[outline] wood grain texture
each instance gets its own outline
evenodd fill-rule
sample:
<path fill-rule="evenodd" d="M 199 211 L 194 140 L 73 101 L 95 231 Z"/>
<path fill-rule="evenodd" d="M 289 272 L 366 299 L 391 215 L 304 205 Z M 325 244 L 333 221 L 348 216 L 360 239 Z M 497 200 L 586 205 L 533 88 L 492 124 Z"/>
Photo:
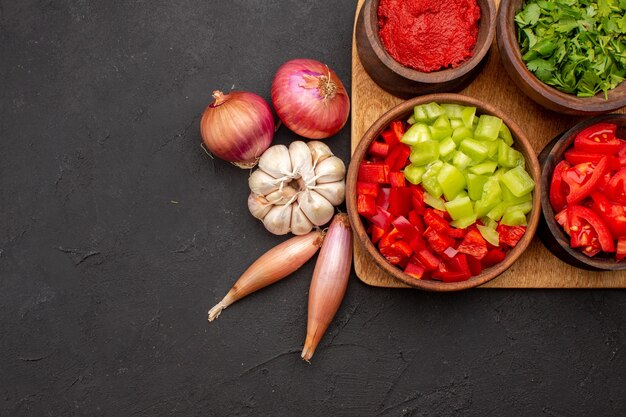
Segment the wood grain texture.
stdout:
<path fill-rule="evenodd" d="M 466 88 L 459 93 L 487 101 L 513 117 L 522 128 L 535 149 L 537 153 L 554 137 L 582 119 L 581 117 L 563 115 L 546 110 L 525 96 L 513 83 L 500 63 L 500 58 L 494 40 L 488 60 L 481 74 Z M 535 237 L 526 252 L 509 270 L 480 288 L 626 288 L 626 272 L 593 272 L 577 269 L 564 263 L 552 255 Z M 365 132 L 374 121 L 391 108 L 403 101 L 383 91 L 370 79 L 359 61 L 353 39 L 352 62 L 352 109 L 351 142 L 353 151 Z M 410 288 L 386 273 L 376 266 L 359 242 L 355 242 L 354 261 L 356 274 L 363 282 L 369 285 L 383 287 Z M 355 18 L 364 1 L 358 0 Z M 626 112 L 622 108 L 619 113 Z"/>

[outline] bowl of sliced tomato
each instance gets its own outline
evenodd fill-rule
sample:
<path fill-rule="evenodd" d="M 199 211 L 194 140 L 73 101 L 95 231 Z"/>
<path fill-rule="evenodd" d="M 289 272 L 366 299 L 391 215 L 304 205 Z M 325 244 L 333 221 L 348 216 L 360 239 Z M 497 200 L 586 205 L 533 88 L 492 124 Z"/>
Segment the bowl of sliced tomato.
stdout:
<path fill-rule="evenodd" d="M 388 111 L 369 128 L 355 150 L 348 170 L 346 198 L 348 211 L 355 235 L 379 267 L 395 278 L 415 288 L 434 291 L 453 291 L 471 288 L 492 280 L 512 265 L 522 254 L 532 239 L 540 219 L 540 170 L 537 158 L 530 144 L 517 124 L 496 108 L 477 99 L 457 94 L 432 94 L 409 100 Z"/>
<path fill-rule="evenodd" d="M 541 195 L 543 215 L 539 235 L 545 246 L 561 259 L 573 266 L 589 270 L 626 270 L 626 179 L 626 115 L 610 114 L 592 118 L 576 125 L 549 143 L 540 154 L 542 166 L 541 184 L 545 192 Z"/>

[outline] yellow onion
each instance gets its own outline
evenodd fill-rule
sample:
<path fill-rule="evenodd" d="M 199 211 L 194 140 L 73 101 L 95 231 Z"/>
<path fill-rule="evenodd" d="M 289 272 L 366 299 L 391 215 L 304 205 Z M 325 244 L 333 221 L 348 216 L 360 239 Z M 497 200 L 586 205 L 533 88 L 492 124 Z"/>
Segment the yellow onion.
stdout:
<path fill-rule="evenodd" d="M 225 94 L 220 91 L 213 91 L 214 102 L 206 107 L 200 123 L 201 136 L 206 147 L 213 155 L 230 162 L 241 168 L 248 169 L 255 166 L 259 158 L 270 145 L 272 141 L 275 129 L 274 120 L 268 103 L 262 98 L 254 93 L 238 91 Z"/>

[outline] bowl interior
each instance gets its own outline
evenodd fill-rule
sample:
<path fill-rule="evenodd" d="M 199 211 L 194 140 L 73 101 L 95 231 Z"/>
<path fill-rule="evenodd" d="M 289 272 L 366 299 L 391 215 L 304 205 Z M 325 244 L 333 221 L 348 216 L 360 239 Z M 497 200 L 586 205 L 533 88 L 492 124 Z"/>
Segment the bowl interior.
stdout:
<path fill-rule="evenodd" d="M 500 53 L 507 56 L 511 63 L 512 69 L 519 74 L 525 84 L 543 98 L 564 108 L 572 109 L 582 114 L 590 114 L 611 111 L 626 105 L 626 83 L 623 82 L 608 92 L 606 100 L 603 91 L 592 97 L 579 97 L 573 94 L 563 92 L 540 81 L 527 67 L 522 58 L 521 50 L 517 38 L 517 27 L 514 20 L 515 14 L 522 9 L 523 0 L 501 0 L 497 24 L 499 41 L 502 45 Z"/>
<path fill-rule="evenodd" d="M 373 50 L 381 61 L 394 72 L 410 80 L 423 83 L 437 83 L 450 81 L 458 78 L 466 74 L 479 64 L 488 52 L 495 35 L 495 22 L 497 9 L 494 0 L 478 0 L 477 3 L 481 10 L 481 17 L 479 23 L 479 32 L 475 47 L 473 56 L 455 68 L 450 68 L 428 73 L 421 72 L 405 66 L 396 61 L 385 49 L 379 37 L 378 22 L 378 7 L 380 0 L 368 0 L 364 6 L 365 29 L 368 37 L 371 41 Z"/>
<path fill-rule="evenodd" d="M 523 252 L 530 243 L 537 228 L 540 217 L 540 170 L 538 160 L 532 147 L 516 123 L 494 107 L 479 100 L 458 94 L 433 94 L 418 97 L 407 101 L 393 108 L 378 119 L 365 134 L 354 151 L 348 172 L 346 198 L 350 219 L 356 235 L 377 265 L 400 281 L 417 288 L 434 291 L 453 291 L 471 288 L 487 282 L 506 270 Z M 482 271 L 482 273 L 462 282 L 446 283 L 433 280 L 416 280 L 388 262 L 380 253 L 371 241 L 356 208 L 356 185 L 359 165 L 363 160 L 370 145 L 393 120 L 409 118 L 414 106 L 434 101 L 438 103 L 450 103 L 477 107 L 477 114 L 490 114 L 502 118 L 509 128 L 514 138 L 515 146 L 524 156 L 527 162 L 526 169 L 535 181 L 536 186 L 533 195 L 533 208 L 530 214 L 526 233 L 515 248 L 507 253 L 507 257 L 500 263 Z"/>
<path fill-rule="evenodd" d="M 596 269 L 605 270 L 609 270 L 626 269 L 626 263 L 616 261 L 613 255 L 607 254 L 602 252 L 591 258 L 579 251 L 570 247 L 568 243 L 570 238 L 565 234 L 563 229 L 555 220 L 555 212 L 551 205 L 549 195 L 552 173 L 556 165 L 563 159 L 564 152 L 572 146 L 576 135 L 584 129 L 594 124 L 602 122 L 618 124 L 618 130 L 617 132 L 619 137 L 626 137 L 626 115 L 609 114 L 595 117 L 587 120 L 576 125 L 562 135 L 548 154 L 542 167 L 541 180 L 542 191 L 541 200 L 541 207 L 544 217 L 546 223 L 550 232 L 565 252 L 580 262 Z"/>

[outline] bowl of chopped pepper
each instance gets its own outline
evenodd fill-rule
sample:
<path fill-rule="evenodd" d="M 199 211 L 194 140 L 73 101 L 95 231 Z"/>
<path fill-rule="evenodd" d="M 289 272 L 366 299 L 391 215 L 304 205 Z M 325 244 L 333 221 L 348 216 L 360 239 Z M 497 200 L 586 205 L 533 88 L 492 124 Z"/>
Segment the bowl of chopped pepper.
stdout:
<path fill-rule="evenodd" d="M 495 35 L 495 21 L 497 10 L 494 0 L 452 0 L 444 2 L 437 0 L 427 0 L 418 2 L 389 0 L 366 0 L 359 12 L 355 30 L 355 42 L 360 61 L 368 74 L 382 89 L 398 97 L 407 98 L 433 93 L 458 91 L 471 82 L 480 72 Z"/>
<path fill-rule="evenodd" d="M 346 203 L 355 235 L 379 267 L 397 279 L 415 288 L 433 291 L 453 291 L 471 288 L 492 280 L 512 265 L 522 254 L 532 239 L 540 219 L 540 170 L 537 158 L 529 142 L 515 122 L 494 107 L 477 99 L 457 94 L 434 94 L 415 98 L 396 106 L 375 122 L 365 134 L 353 153 L 347 176 Z"/>
<path fill-rule="evenodd" d="M 539 236 L 546 247 L 563 261 L 581 269 L 594 270 L 626 270 L 626 215 L 626 141 L 619 138 L 626 138 L 626 115 L 610 114 L 595 117 L 579 123 L 546 145 L 539 156 L 542 166 L 541 183 L 544 191 L 541 197 L 543 216 L 540 223 Z"/>
<path fill-rule="evenodd" d="M 584 0 L 577 2 L 562 0 L 545 1 L 533 0 L 501 0 L 497 22 L 497 43 L 502 63 L 511 78 L 528 97 L 544 107 L 556 112 L 575 115 L 593 115 L 610 112 L 626 105 L 626 85 L 623 81 L 626 76 L 626 23 L 622 18 L 624 13 L 617 0 L 601 1 Z"/>

